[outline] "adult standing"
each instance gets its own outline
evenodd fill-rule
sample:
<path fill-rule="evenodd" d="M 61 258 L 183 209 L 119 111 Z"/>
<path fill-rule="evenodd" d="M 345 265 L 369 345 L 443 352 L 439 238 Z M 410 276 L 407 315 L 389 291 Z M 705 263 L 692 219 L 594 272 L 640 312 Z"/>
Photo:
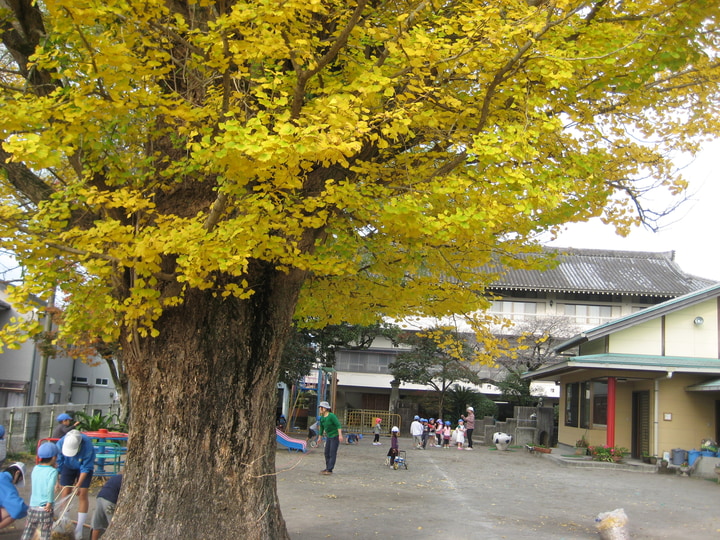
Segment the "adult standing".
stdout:
<path fill-rule="evenodd" d="M 77 426 L 79 422 L 72 423 L 72 418 L 69 414 L 65 413 L 61 413 L 57 418 L 58 424 L 53 432 L 52 437 L 58 439 L 63 437 Z"/>
<path fill-rule="evenodd" d="M 465 428 L 465 434 L 468 445 L 466 449 L 469 450 L 473 450 L 473 445 L 472 436 L 474 429 L 475 425 L 475 421 L 474 408 L 471 406 L 467 406 L 467 416 L 461 414 L 461 418 L 464 420 Z"/>
<path fill-rule="evenodd" d="M 324 452 L 326 465 L 324 470 L 319 473 L 325 475 L 332 475 L 334 468 L 339 444 L 344 441 L 340 422 L 336 415 L 332 413 L 330 404 L 326 401 L 322 401 L 319 405 L 319 411 L 320 415 L 319 422 L 319 436 L 325 434 L 326 438 L 325 448 Z"/>
<path fill-rule="evenodd" d="M 95 457 L 95 451 L 91 439 L 77 430 L 72 430 L 57 442 L 59 452 L 57 463 L 59 474 L 59 483 L 63 488 L 61 496 L 66 496 L 70 494 L 73 487 L 77 488 L 78 506 L 78 515 L 75 536 L 77 540 L 82 539 L 83 527 L 86 520 L 89 507 L 88 491 L 93 477 Z"/>
<path fill-rule="evenodd" d="M 7 467 L 0 475 L 0 530 L 12 524 L 15 520 L 24 518 L 27 515 L 28 507 L 18 492 L 16 486 L 23 487 L 25 484 L 25 464 L 18 462 Z"/>
<path fill-rule="evenodd" d="M 413 438 L 414 444 L 415 449 L 422 449 L 422 436 L 424 428 L 420 420 L 420 417 L 416 415 L 413 421 L 410 426 L 410 433 Z"/>

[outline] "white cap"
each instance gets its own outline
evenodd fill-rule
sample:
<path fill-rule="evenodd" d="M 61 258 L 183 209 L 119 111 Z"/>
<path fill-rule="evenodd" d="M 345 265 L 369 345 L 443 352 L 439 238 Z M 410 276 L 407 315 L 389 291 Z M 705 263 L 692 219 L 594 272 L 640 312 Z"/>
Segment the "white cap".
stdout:
<path fill-rule="evenodd" d="M 81 433 L 77 430 L 72 430 L 65 435 L 62 446 L 62 455 L 69 457 L 74 457 L 78 453 L 82 439 Z"/>
<path fill-rule="evenodd" d="M 474 409 L 471 405 L 470 407 L 467 407 L 467 411 L 474 411 Z"/>
<path fill-rule="evenodd" d="M 399 432 L 399 428 L 397 426 L 393 426 L 391 429 L 392 432 Z"/>
<path fill-rule="evenodd" d="M 20 487 L 24 487 L 25 485 L 25 464 L 21 462 L 16 462 L 11 464 L 11 466 L 15 466 L 20 470 L 21 476 L 20 480 L 17 482 L 16 486 Z"/>

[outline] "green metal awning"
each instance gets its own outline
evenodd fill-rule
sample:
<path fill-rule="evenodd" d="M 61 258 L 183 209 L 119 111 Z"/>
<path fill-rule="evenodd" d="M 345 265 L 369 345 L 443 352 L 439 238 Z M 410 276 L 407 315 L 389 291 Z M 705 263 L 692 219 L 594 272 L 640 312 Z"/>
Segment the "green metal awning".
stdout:
<path fill-rule="evenodd" d="M 704 382 L 695 384 L 690 386 L 685 389 L 688 391 L 694 391 L 698 392 L 711 391 L 720 391 L 720 379 L 715 379 Z"/>
<path fill-rule="evenodd" d="M 720 375 L 720 358 L 701 358 L 666 356 L 610 353 L 592 355 L 576 356 L 559 363 L 542 367 L 534 371 L 522 373 L 522 379 L 540 380 L 552 380 L 563 374 L 579 370 L 605 370 L 628 371 L 642 371 L 650 373 L 684 373 L 716 377 Z"/>

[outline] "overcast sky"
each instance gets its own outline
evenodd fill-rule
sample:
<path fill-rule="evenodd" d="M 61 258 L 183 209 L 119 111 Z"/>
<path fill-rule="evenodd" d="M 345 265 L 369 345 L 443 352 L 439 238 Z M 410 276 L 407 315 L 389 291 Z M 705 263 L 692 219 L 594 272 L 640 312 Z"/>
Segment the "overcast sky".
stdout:
<path fill-rule="evenodd" d="M 626 238 L 615 235 L 613 227 L 604 225 L 598 221 L 572 225 L 551 245 L 565 247 L 649 251 L 658 252 L 675 250 L 675 260 L 686 273 L 720 281 L 720 139 L 706 145 L 705 150 L 681 172 L 689 184 L 690 200 L 676 211 L 666 227 L 655 233 L 642 228 L 636 229 Z"/>

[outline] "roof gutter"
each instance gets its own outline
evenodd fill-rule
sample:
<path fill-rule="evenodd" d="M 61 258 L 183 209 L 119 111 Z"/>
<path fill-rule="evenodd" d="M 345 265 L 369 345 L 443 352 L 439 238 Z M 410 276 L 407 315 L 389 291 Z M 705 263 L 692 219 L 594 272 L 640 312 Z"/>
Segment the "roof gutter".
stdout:
<path fill-rule="evenodd" d="M 582 332 L 559 344 L 552 348 L 552 352 L 558 353 L 587 342 L 588 340 L 587 334 L 584 332 Z"/>

